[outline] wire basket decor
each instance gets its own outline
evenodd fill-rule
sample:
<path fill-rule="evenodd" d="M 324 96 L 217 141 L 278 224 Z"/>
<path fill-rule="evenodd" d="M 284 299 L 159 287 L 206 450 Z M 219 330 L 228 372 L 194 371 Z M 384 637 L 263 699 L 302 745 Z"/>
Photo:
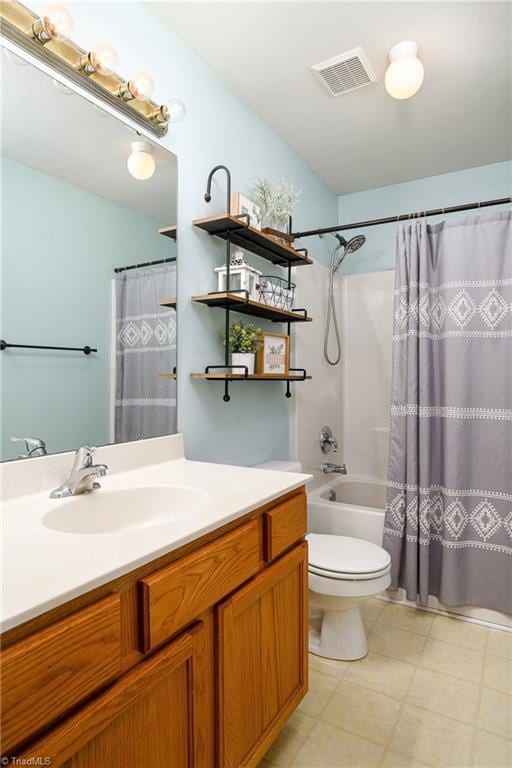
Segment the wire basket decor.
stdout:
<path fill-rule="evenodd" d="M 262 275 L 259 279 L 257 286 L 259 302 L 280 309 L 290 311 L 293 306 L 296 283 L 289 283 L 286 279 L 273 275 Z"/>

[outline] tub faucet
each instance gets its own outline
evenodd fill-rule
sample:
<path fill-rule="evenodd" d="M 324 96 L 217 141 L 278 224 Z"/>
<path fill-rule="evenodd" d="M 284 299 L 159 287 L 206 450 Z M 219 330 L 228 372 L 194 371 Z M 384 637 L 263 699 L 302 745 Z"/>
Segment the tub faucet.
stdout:
<path fill-rule="evenodd" d="M 84 493 L 88 493 L 100 488 L 100 484 L 94 481 L 95 477 L 104 477 L 108 469 L 107 465 L 101 464 L 97 465 L 93 464 L 93 455 L 96 450 L 96 447 L 82 446 L 76 451 L 73 465 L 67 481 L 50 493 L 50 498 L 63 498 Z"/>
<path fill-rule="evenodd" d="M 340 465 L 331 463 L 322 463 L 322 469 L 323 473 L 328 474 L 338 474 L 347 475 L 347 469 L 345 464 Z"/>

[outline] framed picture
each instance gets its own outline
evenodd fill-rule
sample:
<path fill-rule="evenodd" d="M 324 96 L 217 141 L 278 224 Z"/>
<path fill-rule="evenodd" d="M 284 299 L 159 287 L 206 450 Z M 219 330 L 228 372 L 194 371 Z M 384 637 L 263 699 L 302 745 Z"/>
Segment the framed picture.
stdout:
<path fill-rule="evenodd" d="M 247 214 L 249 217 L 249 224 L 250 226 L 259 230 L 261 227 L 261 212 L 259 207 L 239 192 L 231 193 L 231 215 L 238 216 L 242 214 Z"/>
<path fill-rule="evenodd" d="M 288 375 L 289 371 L 289 336 L 285 334 L 277 334 L 264 331 L 261 345 L 256 354 L 256 372 L 258 375 L 273 376 L 279 376 Z"/>

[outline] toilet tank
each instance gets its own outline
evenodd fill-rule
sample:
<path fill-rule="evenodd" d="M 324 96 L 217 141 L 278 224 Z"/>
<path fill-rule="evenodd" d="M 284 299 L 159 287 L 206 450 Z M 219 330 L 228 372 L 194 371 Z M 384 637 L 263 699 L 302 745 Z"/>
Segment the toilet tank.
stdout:
<path fill-rule="evenodd" d="M 272 460 L 261 463 L 254 465 L 254 468 L 257 468 L 271 470 L 285 472 L 291 472 L 302 473 L 302 466 L 300 462 L 287 460 Z"/>

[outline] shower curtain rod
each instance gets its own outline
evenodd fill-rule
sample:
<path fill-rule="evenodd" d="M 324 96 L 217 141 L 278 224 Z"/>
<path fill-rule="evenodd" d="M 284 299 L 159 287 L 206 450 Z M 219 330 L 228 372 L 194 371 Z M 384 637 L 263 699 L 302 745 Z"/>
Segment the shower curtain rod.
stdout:
<path fill-rule="evenodd" d="M 441 208 L 377 219 L 346 224 L 300 232 L 294 232 L 293 235 L 296 239 L 348 230 L 373 226 L 429 216 L 442 215 L 499 205 L 507 204 L 512 202 L 512 196 L 503 198 Z"/>

